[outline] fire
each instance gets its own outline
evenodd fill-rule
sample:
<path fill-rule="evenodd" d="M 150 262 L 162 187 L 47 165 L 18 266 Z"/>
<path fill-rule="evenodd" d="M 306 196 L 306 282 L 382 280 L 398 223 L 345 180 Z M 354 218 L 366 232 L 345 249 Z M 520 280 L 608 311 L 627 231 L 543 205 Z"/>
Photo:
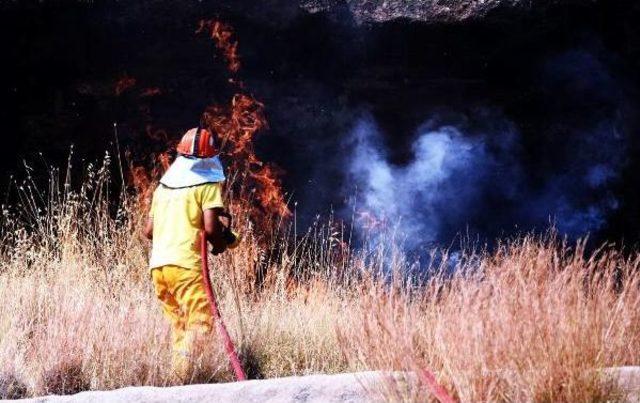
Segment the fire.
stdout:
<path fill-rule="evenodd" d="M 246 173 L 251 186 L 254 188 L 255 197 L 264 212 L 283 217 L 289 217 L 291 213 L 286 203 L 279 176 L 280 170 L 271 165 L 264 164 L 255 154 L 253 144 L 255 136 L 260 130 L 268 127 L 263 104 L 250 95 L 238 92 L 233 97 L 229 106 L 211 105 L 204 110 L 202 122 L 208 129 L 219 136 L 221 153 L 229 157 L 231 171 L 238 173 Z M 237 73 L 240 67 L 239 57 L 237 51 L 237 41 L 232 40 L 233 32 L 229 25 L 214 20 L 200 21 L 198 33 L 208 28 L 217 48 L 221 50 L 227 60 L 227 65 L 230 72 Z M 241 89 L 243 84 L 240 80 L 233 80 L 228 81 Z M 253 214 L 255 218 L 259 214 Z"/>
<path fill-rule="evenodd" d="M 218 105 L 212 105 L 207 107 L 203 115 L 203 119 L 208 128 L 219 134 L 220 142 L 220 148 L 226 153 L 232 157 L 242 157 L 247 158 L 252 162 L 259 162 L 253 151 L 253 138 L 260 129 L 268 127 L 264 113 L 264 105 L 250 96 L 243 94 L 237 94 L 232 97 L 230 108 L 225 108 Z"/>
<path fill-rule="evenodd" d="M 219 134 L 221 152 L 229 157 L 230 168 L 232 172 L 246 173 L 249 181 L 255 192 L 255 197 L 264 212 L 275 214 L 282 217 L 289 217 L 291 213 L 286 203 L 279 176 L 280 170 L 271 165 L 265 164 L 256 156 L 253 145 L 254 138 L 258 131 L 268 126 L 264 113 L 264 105 L 252 97 L 245 94 L 236 94 L 232 99 L 230 107 L 226 108 L 216 105 L 209 106 L 204 112 L 203 121 L 206 127 L 213 132 Z"/>
<path fill-rule="evenodd" d="M 169 167 L 171 164 L 171 158 L 168 152 L 164 152 L 160 154 L 159 154 L 157 158 L 157 160 L 161 167 L 163 172 L 167 171 Z"/>
<path fill-rule="evenodd" d="M 230 25 L 221 22 L 216 20 L 201 20 L 196 31 L 197 34 L 208 31 L 211 39 L 216 43 L 217 48 L 221 51 L 227 62 L 228 69 L 233 73 L 237 73 L 240 68 L 240 60 L 238 52 L 238 42 L 232 39 L 233 35 L 233 31 Z"/>
<path fill-rule="evenodd" d="M 153 174 L 149 174 L 148 170 L 144 167 L 140 166 L 130 166 L 130 178 L 129 183 L 131 183 L 136 191 L 138 202 L 143 211 L 148 211 L 150 207 L 153 190 Z"/>
<path fill-rule="evenodd" d="M 250 95 L 243 92 L 243 85 L 241 80 L 234 78 L 227 80 L 237 91 L 228 105 L 210 105 L 205 108 L 201 121 L 202 126 L 217 134 L 221 153 L 229 164 L 228 168 L 232 175 L 242 179 L 235 184 L 240 185 L 236 195 L 244 206 L 250 207 L 252 219 L 264 225 L 267 216 L 274 215 L 285 218 L 291 216 L 280 181 L 281 170 L 270 164 L 266 164 L 259 159 L 254 150 L 254 138 L 259 131 L 268 127 L 263 104 Z M 235 75 L 240 69 L 237 41 L 233 39 L 233 32 L 230 26 L 219 21 L 211 20 L 201 20 L 196 33 L 207 32 L 225 58 L 228 70 Z M 153 158 L 154 166 L 152 170 L 131 166 L 131 183 L 140 196 L 143 208 L 147 206 L 155 183 L 170 165 L 170 154 L 166 152 L 157 155 Z M 146 125 L 146 133 L 149 138 L 162 142 L 172 150 L 176 141 L 170 141 L 166 131 Z M 136 79 L 125 75 L 116 86 L 116 95 L 120 94 L 136 84 Z M 139 99 L 160 94 L 161 90 L 155 87 L 149 87 L 139 92 Z"/>
<path fill-rule="evenodd" d="M 289 208 L 285 202 L 280 181 L 277 174 L 278 168 L 271 165 L 264 165 L 256 172 L 250 172 L 251 178 L 260 185 L 260 190 L 257 195 L 257 199 L 265 210 L 273 212 L 279 216 L 283 217 L 287 217 L 291 215 Z"/>

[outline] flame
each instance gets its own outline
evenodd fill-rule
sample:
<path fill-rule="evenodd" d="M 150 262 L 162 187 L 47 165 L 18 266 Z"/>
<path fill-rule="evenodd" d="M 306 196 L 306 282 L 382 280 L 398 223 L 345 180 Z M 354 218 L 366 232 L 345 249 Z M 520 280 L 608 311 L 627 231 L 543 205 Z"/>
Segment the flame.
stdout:
<path fill-rule="evenodd" d="M 119 96 L 126 91 L 136 85 L 137 80 L 133 77 L 129 76 L 126 74 L 121 77 L 121 78 L 117 80 L 115 84 L 114 89 L 116 95 Z"/>
<path fill-rule="evenodd" d="M 239 92 L 232 97 L 230 106 L 210 105 L 205 109 L 202 120 L 205 126 L 212 132 L 218 134 L 221 153 L 229 157 L 231 171 L 238 173 L 246 173 L 254 192 L 255 197 L 264 212 L 283 217 L 289 217 L 291 213 L 286 203 L 279 176 L 283 172 L 272 165 L 266 165 L 256 156 L 253 145 L 255 136 L 260 130 L 269 127 L 264 113 L 264 105 L 253 97 L 245 93 Z M 216 20 L 201 20 L 196 33 L 200 33 L 208 29 L 212 38 L 227 60 L 227 67 L 231 73 L 237 73 L 240 67 L 237 41 L 232 40 L 233 34 L 232 28 L 228 25 Z M 230 79 L 229 83 L 241 89 L 243 85 L 240 80 Z M 254 218 L 261 215 L 253 214 Z"/>
<path fill-rule="evenodd" d="M 152 177 L 144 166 L 131 166 L 129 171 L 130 173 L 130 182 L 136 191 L 139 205 L 143 211 L 149 211 L 153 189 L 154 189 Z"/>
<path fill-rule="evenodd" d="M 280 217 L 287 217 L 291 215 L 291 213 L 285 201 L 280 180 L 279 180 L 277 172 L 279 169 L 271 165 L 264 165 L 256 172 L 250 172 L 251 178 L 260 185 L 260 190 L 257 194 L 257 198 L 263 208 L 267 211 L 273 212 Z"/>
<path fill-rule="evenodd" d="M 215 43 L 217 48 L 221 51 L 227 62 L 227 66 L 230 72 L 237 73 L 240 68 L 240 60 L 238 52 L 238 42 L 232 39 L 233 35 L 233 31 L 230 25 L 221 22 L 216 20 L 201 20 L 196 31 L 197 34 L 208 31 L 210 37 Z"/>
<path fill-rule="evenodd" d="M 244 94 L 236 94 L 232 99 L 230 107 L 226 108 L 216 105 L 208 106 L 203 115 L 203 121 L 206 127 L 214 133 L 218 133 L 221 152 L 229 157 L 231 171 L 241 173 L 247 173 L 250 184 L 254 189 L 256 199 L 264 212 L 275 214 L 282 217 L 289 217 L 291 213 L 286 203 L 279 176 L 282 171 L 271 165 L 264 164 L 255 153 L 253 145 L 254 138 L 258 131 L 268 126 L 264 113 L 264 105 L 251 96 Z"/>
<path fill-rule="evenodd" d="M 152 155 L 153 166 L 150 170 L 146 166 L 130 164 L 129 175 L 130 175 L 129 182 L 135 190 L 138 199 L 138 203 L 143 211 L 149 211 L 151 200 L 155 186 L 157 181 L 169 167 L 171 163 L 171 155 L 167 152 L 163 152 L 156 155 Z"/>
<path fill-rule="evenodd" d="M 158 155 L 157 160 L 160 165 L 162 168 L 162 172 L 166 172 L 171 164 L 171 158 L 168 152 L 163 152 Z"/>
<path fill-rule="evenodd" d="M 264 111 L 264 105 L 252 96 L 242 92 L 243 88 L 242 81 L 234 78 L 227 81 L 239 91 L 231 98 L 229 105 L 210 105 L 205 108 L 201 121 L 202 126 L 217 134 L 221 153 L 229 163 L 228 170 L 232 176 L 240 177 L 242 181 L 236 182 L 237 190 L 236 194 L 241 205 L 248 208 L 251 218 L 259 224 L 267 224 L 268 218 L 274 215 L 285 218 L 291 216 L 282 187 L 280 177 L 283 171 L 271 164 L 266 164 L 259 159 L 254 150 L 254 142 L 257 132 L 268 127 Z M 165 152 L 152 156 L 153 168 L 149 170 L 139 166 L 131 166 L 131 183 L 139 195 L 142 208 L 147 208 L 156 182 L 170 165 L 170 153 Z M 230 26 L 219 21 L 211 20 L 201 20 L 196 33 L 207 32 L 227 61 L 227 68 L 232 73 L 237 73 L 240 68 L 237 41 L 233 40 L 233 32 Z M 166 131 L 146 125 L 146 133 L 149 138 L 162 142 L 172 149 L 175 145 Z M 118 95 L 135 84 L 135 79 L 126 76 L 117 83 L 116 90 Z M 158 88 L 153 87 L 144 89 L 139 95 L 140 99 L 162 93 Z"/>
<path fill-rule="evenodd" d="M 264 105 L 250 96 L 243 94 L 235 94 L 232 99 L 230 107 L 226 108 L 216 105 L 211 105 L 206 108 L 203 116 L 203 120 L 207 127 L 219 135 L 220 144 L 220 148 L 232 157 L 242 157 L 247 158 L 252 162 L 258 162 L 253 151 L 253 138 L 260 129 L 268 127 L 264 113 Z"/>

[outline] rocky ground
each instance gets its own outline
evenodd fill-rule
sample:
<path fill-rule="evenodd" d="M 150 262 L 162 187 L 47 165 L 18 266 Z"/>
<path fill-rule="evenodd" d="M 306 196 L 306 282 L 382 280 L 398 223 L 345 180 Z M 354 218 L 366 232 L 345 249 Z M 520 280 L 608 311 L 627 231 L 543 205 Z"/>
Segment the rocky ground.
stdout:
<path fill-rule="evenodd" d="M 358 374 L 315 375 L 262 380 L 254 380 L 236 383 L 191 385 L 165 388 L 159 387 L 129 387 L 111 391 L 96 391 L 84 392 L 69 396 L 50 396 L 26 400 L 30 402 L 71 403 L 80 402 L 201 402 L 315 402 L 355 403 L 366 402 L 377 400 L 367 391 L 367 385 L 381 381 L 379 372 L 363 372 Z"/>
<path fill-rule="evenodd" d="M 498 9 L 528 12 L 541 10 L 550 5 L 570 2 L 566 0 L 541 1 L 531 0 L 419 0 L 413 1 L 397 0 L 303 0 L 302 7 L 311 12 L 325 11 L 334 8 L 346 6 L 358 22 L 383 22 L 401 18 L 429 23 L 452 22 L 482 18 L 490 12 Z"/>
<path fill-rule="evenodd" d="M 25 400 L 21 402 L 71 403 L 82 402 L 216 402 L 291 402 L 356 403 L 384 400 L 376 391 L 384 381 L 380 372 L 362 372 L 356 373 L 329 375 L 313 375 L 222 384 L 207 384 L 172 387 L 129 387 L 111 391 L 91 391 L 69 396 L 48 396 Z M 602 372 L 617 384 L 622 393 L 621 402 L 640 402 L 640 367 L 621 367 L 607 369 Z"/>

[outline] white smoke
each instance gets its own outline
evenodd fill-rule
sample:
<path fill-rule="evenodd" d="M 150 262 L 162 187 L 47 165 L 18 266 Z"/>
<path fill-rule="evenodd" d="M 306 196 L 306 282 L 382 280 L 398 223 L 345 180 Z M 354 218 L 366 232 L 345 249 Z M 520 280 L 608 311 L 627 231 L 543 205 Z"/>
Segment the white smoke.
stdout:
<path fill-rule="evenodd" d="M 603 127 L 584 135 L 586 139 L 573 148 L 576 157 L 568 156 L 566 166 L 558 167 L 559 173 L 547 177 L 541 187 L 532 185 L 517 157 L 520 137 L 517 131 L 507 120 L 490 113 L 483 113 L 479 118 L 491 121 L 482 127 L 493 127 L 488 133 L 464 133 L 462 129 L 453 125 L 436 126 L 431 120 L 418 129 L 412 146 L 413 158 L 408 164 L 399 166 L 391 163 L 379 129 L 371 116 L 365 115 L 358 120 L 347 141 L 348 186 L 346 192 L 357 189 L 358 199 L 356 205 L 357 211 L 365 211 L 386 224 L 386 229 L 399 229 L 405 238 L 404 245 L 410 250 L 420 250 L 436 243 L 449 242 L 456 236 L 467 232 L 471 235 L 497 234 L 517 230 L 545 230 L 553 223 L 561 233 L 577 237 L 599 229 L 606 223 L 607 215 L 619 204 L 608 188 L 618 175 L 621 148 L 615 147 L 605 150 L 600 140 L 609 135 Z M 376 240 L 382 229 L 376 228 L 376 233 L 368 237 Z"/>
<path fill-rule="evenodd" d="M 464 114 L 440 107 L 441 114 L 432 113 L 412 136 L 411 159 L 401 165 L 392 163 L 384 139 L 405 139 L 408 133 L 382 132 L 371 115 L 360 115 L 346 141 L 343 159 L 348 168 L 343 192 L 348 196 L 356 193 L 356 211 L 365 211 L 393 230 L 405 234 L 408 250 L 419 250 L 435 243 L 448 245 L 458 234 L 486 241 L 514 232 L 545 231 L 552 225 L 562 234 L 575 238 L 606 228 L 610 216 L 621 204 L 616 195 L 616 185 L 628 159 L 628 137 L 625 131 L 625 113 L 629 113 L 622 79 L 610 73 L 605 62 L 606 55 L 584 50 L 571 50 L 550 58 L 540 69 L 538 88 L 532 90 L 543 103 L 530 115 L 542 120 L 528 122 L 525 115 L 517 117 L 527 136 L 522 135 L 516 124 L 496 108 L 468 108 Z M 376 240 L 383 229 L 378 226 L 368 239 Z"/>
<path fill-rule="evenodd" d="M 482 190 L 490 169 L 496 167 L 494 157 L 489 154 L 484 140 L 480 137 L 474 138 L 466 137 L 454 126 L 444 126 L 434 130 L 422 129 L 412 148 L 414 159 L 406 166 L 395 166 L 390 164 L 381 140 L 379 131 L 371 117 L 366 116 L 359 120 L 350 137 L 349 183 L 357 186 L 362 199 L 360 208 L 391 225 L 398 223 L 406 238 L 407 247 L 413 248 L 429 245 L 439 240 L 445 227 L 449 227 L 452 221 L 458 222 L 459 212 L 466 209 L 470 213 L 477 210 L 473 205 L 473 201 Z"/>

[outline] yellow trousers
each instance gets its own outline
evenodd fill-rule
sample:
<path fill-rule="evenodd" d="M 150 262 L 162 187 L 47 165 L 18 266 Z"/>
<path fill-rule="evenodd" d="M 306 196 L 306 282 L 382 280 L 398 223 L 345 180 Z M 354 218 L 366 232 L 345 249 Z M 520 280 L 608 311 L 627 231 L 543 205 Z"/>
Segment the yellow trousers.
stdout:
<path fill-rule="evenodd" d="M 170 320 L 172 332 L 173 354 L 172 364 L 177 375 L 182 378 L 186 377 L 189 370 L 190 361 L 196 353 L 200 353 L 198 349 L 201 341 L 210 334 L 213 323 L 208 299 L 205 289 L 202 274 L 199 270 L 193 270 L 171 265 L 152 269 L 151 274 L 156 295 L 161 302 L 165 317 Z"/>

